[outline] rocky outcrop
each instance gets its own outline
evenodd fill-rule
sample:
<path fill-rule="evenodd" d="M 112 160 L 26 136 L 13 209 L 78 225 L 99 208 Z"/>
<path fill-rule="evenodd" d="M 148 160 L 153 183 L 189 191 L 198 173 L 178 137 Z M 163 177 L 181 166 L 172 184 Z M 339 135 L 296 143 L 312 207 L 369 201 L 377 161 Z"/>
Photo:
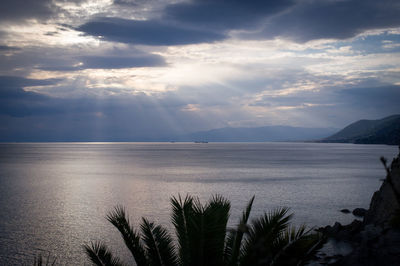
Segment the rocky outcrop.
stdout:
<path fill-rule="evenodd" d="M 364 217 L 366 215 L 367 211 L 366 209 L 362 208 L 357 208 L 353 210 L 352 213 L 354 215 L 360 217 Z"/>
<path fill-rule="evenodd" d="M 400 167 L 399 156 L 392 161 L 390 168 L 385 165 L 387 170 L 387 174 L 386 178 L 380 188 L 379 191 L 375 192 L 370 203 L 370 207 L 365 216 L 364 221 L 365 224 L 371 224 L 384 226 L 387 225 L 394 216 L 396 212 L 400 209 L 399 195 L 400 187 Z"/>
<path fill-rule="evenodd" d="M 343 265 L 347 266 L 368 265 L 400 265 L 400 163 L 400 152 L 399 156 L 392 161 L 390 167 L 386 166 L 386 160 L 382 160 L 385 166 L 387 173 L 386 177 L 378 192 L 375 192 L 371 200 L 370 207 L 367 211 L 357 210 L 356 213 L 365 215 L 363 221 L 354 220 L 351 224 L 344 226 L 338 223 L 333 226 L 328 226 L 317 230 L 321 232 L 331 241 L 335 243 L 350 246 L 352 251 L 344 253 L 337 252 L 327 255 L 322 252 L 325 256 L 321 255 L 317 258 L 317 262 L 312 263 L 312 265 Z"/>

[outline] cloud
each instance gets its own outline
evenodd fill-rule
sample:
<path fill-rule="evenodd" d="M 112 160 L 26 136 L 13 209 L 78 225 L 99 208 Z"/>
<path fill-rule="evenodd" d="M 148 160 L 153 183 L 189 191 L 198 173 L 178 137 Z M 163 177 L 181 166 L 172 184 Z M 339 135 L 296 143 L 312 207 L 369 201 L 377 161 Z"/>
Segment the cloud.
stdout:
<path fill-rule="evenodd" d="M 21 20 L 32 19 L 32 18 L 39 19 L 45 19 L 50 17 L 53 13 L 56 8 L 56 6 L 52 0 L 2 0 L 0 3 L 0 21 L 11 21 L 13 22 Z"/>
<path fill-rule="evenodd" d="M 133 20 L 118 18 L 97 18 L 78 27 L 77 30 L 93 36 L 101 36 L 108 41 L 137 44 L 154 45 L 179 45 L 201 43 L 210 43 L 227 39 L 233 30 L 242 30 L 234 36 L 244 39 L 272 39 L 278 37 L 287 38 L 297 42 L 305 42 L 318 39 L 346 39 L 372 29 L 384 29 L 400 26 L 400 5 L 397 1 L 389 0 L 378 1 L 366 0 L 324 1 L 296 1 L 286 0 L 282 1 L 274 0 L 266 1 L 258 0 L 249 2 L 237 0 L 228 1 L 220 0 L 195 0 L 169 4 L 160 10 L 159 19 L 149 18 L 145 20 Z M 118 1 L 115 6 L 133 8 L 138 5 L 143 6 L 142 2 L 132 1 L 134 2 Z M 153 8 L 158 2 L 151 2 Z"/>
<path fill-rule="evenodd" d="M 1 76 L 0 81 L 0 141 L 69 141 L 102 140 L 106 141 L 131 140 L 141 141 L 170 140 L 170 136 L 175 136 L 186 132 L 191 129 L 204 128 L 207 121 L 201 119 L 194 113 L 181 111 L 186 104 L 174 95 L 167 93 L 156 96 L 150 96 L 143 94 L 128 94 L 104 97 L 86 96 L 77 98 L 69 97 L 62 98 L 48 96 L 32 91 L 24 91 L 21 86 L 34 86 L 55 84 L 57 80 L 50 79 L 44 80 L 27 79 L 18 77 L 7 77 Z"/>
<path fill-rule="evenodd" d="M 113 69 L 122 68 L 143 67 L 166 66 L 165 60 L 161 56 L 155 55 L 142 55 L 140 56 L 132 56 L 128 57 L 116 56 L 83 56 L 79 58 L 84 64 L 79 68 L 96 69 Z"/>
<path fill-rule="evenodd" d="M 41 22 L 47 21 L 53 19 L 67 19 L 74 16 L 77 12 L 70 13 L 68 9 L 72 6 L 79 8 L 82 12 L 82 4 L 85 2 L 89 2 L 89 0 L 2 0 L 0 3 L 0 21 L 13 24 L 26 23 L 27 25 L 31 24 L 28 20 L 33 20 Z"/>
<path fill-rule="evenodd" d="M 77 141 L 94 140 L 102 141 L 133 140 L 140 141 L 163 140 L 168 141 L 173 136 L 189 132 L 232 125 L 239 126 L 252 126 L 278 124 L 286 124 L 308 126 L 341 126 L 361 118 L 378 118 L 400 112 L 398 102 L 400 98 L 400 86 L 388 85 L 366 86 L 322 87 L 318 90 L 306 91 L 295 91 L 286 95 L 272 89 L 268 91 L 271 95 L 266 94 L 261 99 L 251 92 L 234 90 L 236 85 L 239 89 L 241 83 L 229 82 L 226 87 L 207 85 L 207 87 L 183 88 L 179 90 L 149 95 L 143 93 L 131 94 L 128 90 L 112 95 L 97 96 L 88 94 L 78 97 L 67 96 L 61 97 L 54 97 L 31 91 L 24 91 L 22 87 L 58 85 L 59 80 L 55 79 L 36 80 L 18 77 L 2 76 L 0 80 L 0 141 L 46 141 L 55 140 L 62 141 L 73 140 Z"/>
<path fill-rule="evenodd" d="M 167 65 L 163 57 L 158 55 L 146 54 L 135 56 L 115 56 L 111 55 L 107 56 L 81 56 L 74 59 L 62 62 L 58 62 L 61 60 L 56 60 L 52 62 L 41 64 L 36 68 L 49 71 L 76 71 L 86 69 L 119 69 L 126 68 L 149 67 L 163 67 Z"/>
<path fill-rule="evenodd" d="M 166 61 L 162 56 L 145 52 L 131 47 L 120 49 L 113 47 L 104 49 L 91 49 L 90 48 L 76 50 L 72 48 L 25 47 L 23 50 L 17 47 L 0 46 L 0 71 L 3 71 L 3 74 L 7 73 L 11 76 L 14 69 L 30 71 L 38 69 L 49 71 L 77 71 L 87 69 L 117 69 L 128 68 L 151 67 L 163 67 L 167 65 Z M 10 51 L 12 54 L 4 54 Z"/>
<path fill-rule="evenodd" d="M 10 76 L 0 76 L 0 89 L 3 90 L 7 90 L 10 88 L 26 87 L 31 86 L 53 85 L 60 81 L 60 79 L 41 79 L 43 80 L 35 79 L 31 79 L 22 77 Z"/>
<path fill-rule="evenodd" d="M 204 30 L 186 27 L 184 26 L 156 20 L 148 20 L 144 21 L 123 19 L 119 18 L 97 18 L 78 27 L 77 30 L 93 36 L 100 36 L 105 39 L 111 41 L 126 43 L 150 45 L 178 45 L 198 43 L 211 42 L 222 40 L 228 37 L 223 33 L 219 33 L 208 30 Z"/>
<path fill-rule="evenodd" d="M 0 52 L 3 51 L 17 51 L 22 49 L 18 47 L 17 47 L 2 45 L 0 45 Z"/>
<path fill-rule="evenodd" d="M 379 109 L 388 114 L 393 113 L 400 113 L 400 85 L 387 85 L 385 86 L 371 87 L 358 87 L 340 90 L 336 92 L 342 102 L 346 102 L 350 105 L 360 108 L 380 110 Z"/>
<path fill-rule="evenodd" d="M 164 9 L 161 10 L 160 19 L 149 18 L 148 20 L 131 20 L 114 17 L 115 18 L 97 18 L 78 27 L 77 30 L 93 36 L 100 36 L 109 41 L 137 44 L 154 45 L 180 45 L 202 43 L 210 43 L 226 39 L 230 30 L 247 28 L 256 26 L 256 23 L 268 16 L 281 11 L 294 4 L 292 0 L 268 0 L 270 1 L 257 0 L 250 3 L 238 0 L 230 1 L 217 0 L 213 1 L 209 0 L 197 0 L 186 2 L 166 5 Z M 142 6 L 144 2 L 132 1 L 116 1 L 114 5 L 121 6 L 127 6 L 131 8 L 138 6 Z M 154 5 L 161 5 L 157 2 L 150 2 Z"/>
<path fill-rule="evenodd" d="M 314 123 L 318 121 L 322 125 L 328 122 L 335 126 L 340 127 L 353 122 L 362 118 L 369 119 L 376 119 L 395 114 L 400 114 L 400 106 L 398 103 L 400 100 L 400 86 L 379 84 L 376 80 L 370 83 L 377 83 L 376 86 L 348 85 L 345 89 L 342 86 L 321 88 L 316 91 L 299 91 L 286 95 L 265 96 L 258 100 L 253 102 L 250 106 L 259 107 L 265 107 L 271 110 L 279 110 L 284 117 L 293 117 L 297 115 L 297 119 L 311 117 Z"/>
<path fill-rule="evenodd" d="M 179 110 L 187 104 L 177 99 L 176 95 L 163 94 L 158 96 L 149 96 L 143 93 L 135 94 L 121 94 L 113 96 L 107 96 L 101 97 L 93 95 L 89 95 L 78 97 L 55 97 L 43 94 L 33 91 L 26 91 L 21 87 L 26 86 L 32 87 L 36 86 L 56 84 L 59 80 L 55 79 L 38 80 L 36 79 L 27 79 L 16 77 L 8 77 L 0 76 L 0 114 L 16 117 L 35 116 L 52 116 L 56 114 L 72 114 L 78 116 L 90 113 L 96 113 L 101 112 L 106 115 L 111 115 L 118 114 L 121 110 L 128 109 L 132 111 L 136 110 L 138 112 L 150 113 L 157 109 L 168 110 Z M 131 115 L 139 115 L 133 113 Z"/>
<path fill-rule="evenodd" d="M 152 45 L 176 45 L 211 42 L 225 40 L 233 30 L 242 30 L 235 36 L 244 39 L 272 39 L 278 37 L 287 38 L 297 42 L 305 42 L 318 39 L 344 39 L 353 37 L 368 30 L 400 27 L 400 5 L 399 1 L 387 0 L 378 1 L 372 0 L 306 1 L 276 0 L 264 1 L 260 0 L 250 1 L 233 0 L 229 1 L 219 0 L 195 0 L 169 4 L 159 11 L 161 19 L 135 20 L 130 20 L 118 18 L 97 18 L 82 25 L 77 29 L 87 34 L 95 36 L 102 36 L 107 40 L 117 42 Z M 128 2 L 115 2 L 116 6 L 127 5 L 131 7 L 144 4 L 136 1 Z M 158 2 L 152 2 L 153 8 Z"/>
<path fill-rule="evenodd" d="M 294 4 L 294 2 L 290 0 L 257 0 L 253 1 L 233 0 L 229 1 L 221 0 L 196 0 L 192 1 L 169 5 L 165 8 L 164 15 L 167 19 L 171 19 L 183 23 L 203 28 L 216 28 L 223 31 L 225 30 L 240 29 L 255 26 L 255 23 L 264 18 L 282 11 Z"/>
<path fill-rule="evenodd" d="M 267 38 L 284 37 L 299 42 L 304 42 L 317 39 L 344 39 L 353 37 L 368 30 L 391 28 L 400 26 L 400 4 L 398 1 L 388 0 L 377 1 L 373 0 L 348 0 L 344 1 L 302 1 L 290 11 L 270 19 L 262 32 L 257 34 L 259 38 Z M 243 38 L 246 38 L 244 34 Z"/>
<path fill-rule="evenodd" d="M 3 114 L 15 117 L 21 117 L 30 115 L 33 113 L 39 114 L 44 114 L 50 111 L 57 111 L 57 102 L 53 102 L 49 97 L 32 92 L 23 90 L 22 87 L 53 85 L 60 81 L 59 79 L 47 79 L 41 80 L 10 76 L 0 76 L 0 114 Z M 47 108 L 50 106 L 54 108 Z"/>

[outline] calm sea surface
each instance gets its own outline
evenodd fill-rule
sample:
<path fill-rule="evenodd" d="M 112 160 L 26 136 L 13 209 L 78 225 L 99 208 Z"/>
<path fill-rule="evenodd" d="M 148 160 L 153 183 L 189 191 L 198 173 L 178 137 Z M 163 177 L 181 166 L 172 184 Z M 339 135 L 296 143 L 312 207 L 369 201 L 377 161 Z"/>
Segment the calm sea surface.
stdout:
<path fill-rule="evenodd" d="M 256 195 L 253 211 L 253 217 L 276 207 L 287 206 L 295 213 L 294 222 L 298 224 L 305 223 L 310 226 L 322 226 L 337 222 L 348 223 L 354 218 L 351 214 L 344 215 L 338 211 L 344 208 L 368 207 L 371 196 L 379 187 L 385 172 L 378 158 L 382 155 L 391 159 L 399 152 L 396 146 L 305 143 L 209 143 L 205 144 L 175 143 L 37 143 L 31 144 L 0 144 L 0 265 L 31 263 L 35 255 L 42 254 L 57 259 L 58 264 L 73 265 L 88 264 L 81 245 L 92 240 L 104 240 L 118 254 L 129 262 L 127 253 L 117 231 L 103 217 L 117 204 L 124 204 L 135 224 L 143 215 L 164 225 L 171 229 L 169 200 L 172 195 L 194 194 L 205 200 L 217 193 L 226 196 L 232 202 L 231 225 L 235 224 L 242 210 L 252 195 Z"/>

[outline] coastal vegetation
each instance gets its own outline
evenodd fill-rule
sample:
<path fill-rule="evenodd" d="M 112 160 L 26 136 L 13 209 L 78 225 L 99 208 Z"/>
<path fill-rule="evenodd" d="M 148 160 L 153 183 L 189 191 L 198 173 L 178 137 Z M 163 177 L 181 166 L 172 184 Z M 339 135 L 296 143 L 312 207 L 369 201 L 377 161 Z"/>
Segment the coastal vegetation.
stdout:
<path fill-rule="evenodd" d="M 235 228 L 228 228 L 228 222 L 230 210 L 230 202 L 222 196 L 214 195 L 206 204 L 202 204 L 198 198 L 188 195 L 184 199 L 179 196 L 171 198 L 172 212 L 171 217 L 176 235 L 176 241 L 164 227 L 148 220 L 143 217 L 139 228 L 133 227 L 125 210 L 122 206 L 118 206 L 106 216 L 107 220 L 119 230 L 126 245 L 138 266 L 147 265 L 302 265 L 310 259 L 322 244 L 324 239 L 319 233 L 313 233 L 304 226 L 296 228 L 290 224 L 292 216 L 287 208 L 278 208 L 248 222 L 254 198 L 250 200 L 239 221 Z M 108 247 L 102 242 L 93 242 L 85 244 L 84 248 L 88 257 L 94 265 L 125 265 L 120 258 L 116 257 Z"/>

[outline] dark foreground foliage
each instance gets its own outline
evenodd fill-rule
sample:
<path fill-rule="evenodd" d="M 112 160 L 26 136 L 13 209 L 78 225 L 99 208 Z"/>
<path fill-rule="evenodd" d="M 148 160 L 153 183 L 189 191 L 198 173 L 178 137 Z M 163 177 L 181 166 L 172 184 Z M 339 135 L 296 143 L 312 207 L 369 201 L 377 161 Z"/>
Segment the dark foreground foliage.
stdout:
<path fill-rule="evenodd" d="M 288 214 L 288 208 L 280 208 L 265 214 L 258 218 L 248 222 L 254 198 L 250 200 L 240 219 L 236 228 L 227 229 L 230 207 L 230 202 L 221 196 L 213 196 L 204 206 L 197 197 L 187 196 L 183 199 L 179 197 L 171 197 L 172 212 L 171 216 L 177 239 L 176 243 L 165 228 L 143 218 L 139 228 L 134 228 L 130 223 L 124 207 L 118 206 L 107 215 L 107 219 L 118 229 L 122 236 L 126 246 L 130 251 L 138 266 L 163 265 L 167 266 L 172 265 L 272 265 L 303 265 L 313 256 L 322 243 L 322 237 L 318 234 L 312 234 L 303 226 L 296 228 L 289 224 L 293 214 Z M 84 246 L 86 253 L 94 265 L 126 265 L 118 258 L 101 242 L 92 242 Z"/>
<path fill-rule="evenodd" d="M 35 266 L 52 266 L 56 265 L 57 260 L 56 258 L 52 259 L 51 258 L 49 253 L 46 259 L 43 259 L 43 257 L 40 253 L 37 257 L 35 256 L 33 264 Z"/>

